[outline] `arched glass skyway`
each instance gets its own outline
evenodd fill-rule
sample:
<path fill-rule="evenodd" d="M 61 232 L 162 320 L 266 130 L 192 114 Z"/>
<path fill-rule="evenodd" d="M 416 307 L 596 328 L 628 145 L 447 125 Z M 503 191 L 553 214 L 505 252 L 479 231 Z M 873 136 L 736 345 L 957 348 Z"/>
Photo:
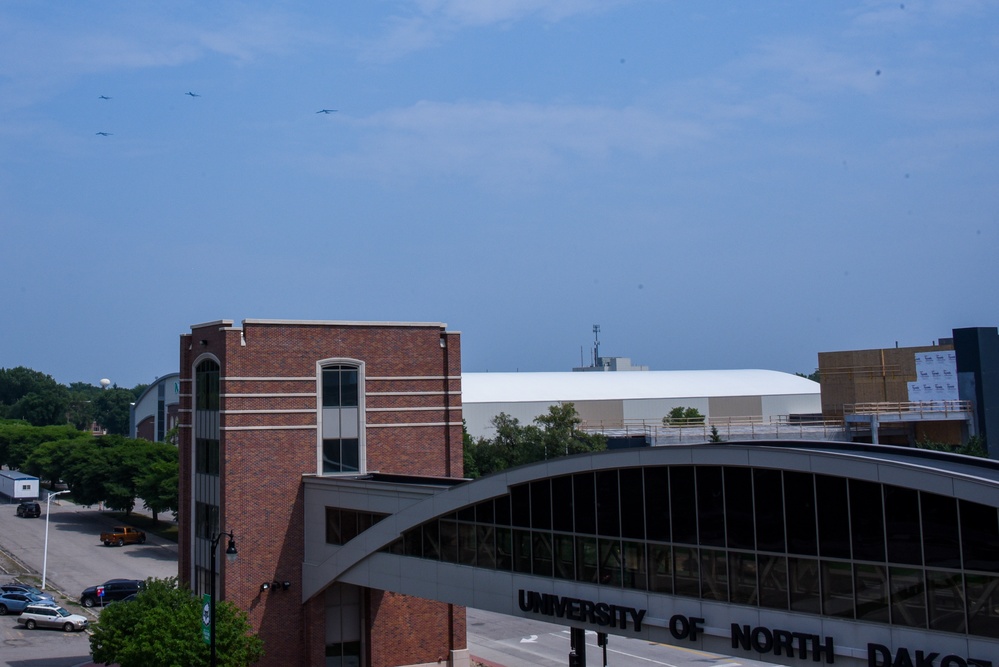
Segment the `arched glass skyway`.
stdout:
<path fill-rule="evenodd" d="M 904 449 L 824 443 L 755 443 L 625 450 L 550 461 L 453 487 L 395 512 L 373 512 L 371 504 L 324 517 L 324 535 L 352 535 L 336 521 L 372 526 L 341 545 L 327 544 L 326 559 L 307 572 L 319 586 L 334 580 L 373 586 L 524 616 L 550 614 L 539 602 L 591 601 L 593 605 L 644 611 L 642 632 L 654 639 L 677 642 L 674 617 L 701 619 L 708 634 L 735 648 L 734 627 L 785 627 L 791 621 L 816 637 L 836 637 L 836 649 L 858 652 L 873 643 L 893 650 L 932 638 L 933 646 L 965 657 L 999 652 L 999 472 L 994 463 Z M 592 609 L 581 618 L 562 618 L 613 632 L 633 634 L 637 628 L 602 623 Z"/>

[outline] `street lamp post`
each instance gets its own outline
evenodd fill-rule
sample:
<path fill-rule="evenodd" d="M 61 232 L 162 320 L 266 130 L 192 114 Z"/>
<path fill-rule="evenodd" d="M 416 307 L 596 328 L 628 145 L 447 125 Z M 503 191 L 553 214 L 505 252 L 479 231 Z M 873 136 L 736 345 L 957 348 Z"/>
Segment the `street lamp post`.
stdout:
<path fill-rule="evenodd" d="M 46 506 L 46 518 L 45 533 L 43 553 L 43 573 L 41 585 L 41 590 L 44 590 L 46 585 L 47 565 L 47 555 L 50 511 L 52 498 L 62 494 L 69 493 L 69 490 L 65 490 L 54 493 L 48 495 Z"/>
<path fill-rule="evenodd" d="M 216 580 L 217 574 L 216 557 L 219 543 L 222 537 L 227 535 L 229 539 L 225 554 L 229 563 L 236 561 L 237 553 L 233 531 L 226 533 L 220 531 L 211 541 L 211 570 L 210 574 L 211 582 L 210 612 L 210 667 L 216 667 L 217 663 L 216 650 L 216 607 L 217 585 Z"/>

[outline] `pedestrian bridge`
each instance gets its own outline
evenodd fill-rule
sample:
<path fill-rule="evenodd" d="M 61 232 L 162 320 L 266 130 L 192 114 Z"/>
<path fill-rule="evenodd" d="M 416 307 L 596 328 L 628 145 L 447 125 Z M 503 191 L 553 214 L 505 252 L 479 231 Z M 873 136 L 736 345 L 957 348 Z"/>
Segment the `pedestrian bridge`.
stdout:
<path fill-rule="evenodd" d="M 303 601 L 339 584 L 367 587 L 590 630 L 777 663 L 821 662 L 874 667 L 964 667 L 999 662 L 999 465 L 994 461 L 906 448 L 837 442 L 753 441 L 625 449 L 560 458 L 469 481 L 378 475 L 305 478 L 306 548 L 303 569 Z"/>

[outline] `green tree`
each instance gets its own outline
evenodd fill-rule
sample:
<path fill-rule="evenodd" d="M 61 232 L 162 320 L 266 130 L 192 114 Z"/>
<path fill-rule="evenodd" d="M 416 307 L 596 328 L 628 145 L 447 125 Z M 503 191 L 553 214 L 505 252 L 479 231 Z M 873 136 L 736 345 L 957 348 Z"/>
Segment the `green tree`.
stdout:
<path fill-rule="evenodd" d="M 100 392 L 94 400 L 94 417 L 97 423 L 111 435 L 127 435 L 129 430 L 130 406 L 136 398 L 129 389 L 110 388 Z"/>
<path fill-rule="evenodd" d="M 164 458 L 150 463 L 145 471 L 141 473 L 136 481 L 136 492 L 143 500 L 146 506 L 152 513 L 154 522 L 158 520 L 158 514 L 169 511 L 176 511 L 179 507 L 179 467 L 176 447 L 159 443 L 153 443 L 169 449 L 163 450 Z"/>
<path fill-rule="evenodd" d="M 518 419 L 504 413 L 495 416 L 491 421 L 496 433 L 493 439 L 480 438 L 472 443 L 471 437 L 465 440 L 466 475 L 471 477 L 488 474 L 512 467 L 570 454 L 601 450 L 606 448 L 606 438 L 600 435 L 590 435 L 578 429 L 581 421 L 572 402 L 550 406 L 548 413 L 535 418 L 535 425 L 521 425 Z"/>
<path fill-rule="evenodd" d="M 916 448 L 941 451 L 971 456 L 987 458 L 987 451 L 984 440 L 979 436 L 974 436 L 969 438 L 968 442 L 960 445 L 953 445 L 945 443 L 933 441 L 926 438 L 916 442 Z"/>
<path fill-rule="evenodd" d="M 134 601 L 113 603 L 103 610 L 90 638 L 92 657 L 95 662 L 107 664 L 115 663 L 121 667 L 199 667 L 210 664 L 210 648 L 203 640 L 201 620 L 202 602 L 188 590 L 178 587 L 176 579 L 147 579 L 145 590 L 138 594 Z M 263 642 L 251 630 L 247 615 L 228 601 L 216 602 L 216 641 L 218 664 L 227 667 L 246 667 L 263 657 Z"/>
<path fill-rule="evenodd" d="M 663 425 L 670 426 L 684 426 L 699 425 L 704 423 L 705 417 L 696 408 L 679 406 L 671 409 L 667 416 L 662 419 Z"/>
<path fill-rule="evenodd" d="M 35 426 L 23 421 L 1 421 L 0 426 L 0 463 L 6 464 L 10 469 L 20 469 L 37 447 L 46 442 L 68 439 L 75 440 L 90 436 L 68 425 Z"/>
<path fill-rule="evenodd" d="M 795 373 L 795 375 L 811 380 L 815 382 L 820 382 L 820 374 L 819 370 L 815 370 L 814 372 L 809 374 L 799 373 Z"/>
<path fill-rule="evenodd" d="M 62 480 L 69 460 L 74 449 L 84 440 L 91 438 L 90 433 L 80 433 L 81 437 L 43 442 L 36 447 L 27 457 L 21 469 L 22 471 L 50 482 L 51 487 Z"/>

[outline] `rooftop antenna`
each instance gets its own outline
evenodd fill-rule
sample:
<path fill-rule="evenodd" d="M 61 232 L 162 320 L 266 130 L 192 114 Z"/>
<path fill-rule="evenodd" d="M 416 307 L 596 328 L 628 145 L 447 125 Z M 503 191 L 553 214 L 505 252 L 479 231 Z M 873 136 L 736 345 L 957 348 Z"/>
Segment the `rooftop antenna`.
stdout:
<path fill-rule="evenodd" d="M 600 324 L 593 324 L 593 332 L 595 336 L 594 350 L 593 367 L 597 367 L 598 363 L 599 355 L 599 340 Z"/>

